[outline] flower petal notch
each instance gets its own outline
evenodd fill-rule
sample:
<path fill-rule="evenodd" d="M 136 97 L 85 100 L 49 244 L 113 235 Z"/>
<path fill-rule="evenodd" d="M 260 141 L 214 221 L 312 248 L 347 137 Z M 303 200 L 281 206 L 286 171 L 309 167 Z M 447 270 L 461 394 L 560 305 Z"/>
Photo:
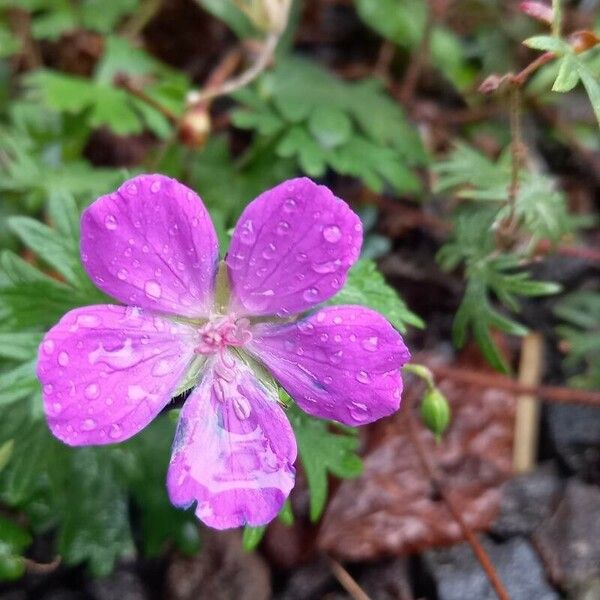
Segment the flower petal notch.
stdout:
<path fill-rule="evenodd" d="M 312 415 L 354 426 L 366 424 L 391 414 L 399 408 L 402 390 L 402 381 L 399 368 L 409 360 L 410 354 L 398 332 L 379 313 L 360 306 L 336 306 L 323 309 L 297 322 L 284 325 L 265 324 L 256 327 L 249 350 L 265 364 L 280 383 L 303 410 Z"/>
<path fill-rule="evenodd" d="M 161 175 L 141 175 L 126 182 L 114 193 L 101 197 L 84 211 L 82 218 L 81 253 L 82 262 L 92 281 L 103 291 L 121 302 L 151 310 L 195 318 L 208 315 L 212 307 L 214 279 L 218 260 L 218 243 L 213 224 L 200 198 L 191 190 L 177 181 Z"/>
<path fill-rule="evenodd" d="M 120 442 L 137 433 L 152 421 L 170 400 L 177 385 L 193 359 L 196 334 L 190 326 L 168 321 L 159 316 L 146 313 L 137 308 L 105 305 L 80 308 L 69 312 L 46 334 L 39 350 L 37 373 L 42 386 L 44 408 L 50 429 L 55 436 L 67 444 L 77 446 Z"/>
<path fill-rule="evenodd" d="M 362 242 L 362 226 L 358 217 L 345 202 L 335 197 L 327 187 L 318 185 L 305 177 L 285 182 L 263 193 L 244 210 L 234 231 L 226 261 L 233 293 L 231 310 L 250 315 L 276 315 L 282 317 L 305 311 L 334 296 L 345 283 L 348 271 L 358 257 Z"/>
<path fill-rule="evenodd" d="M 296 458 L 296 442 L 289 422 L 277 400 L 276 391 L 267 389 L 256 377 L 249 367 L 231 354 L 226 368 L 214 360 L 208 369 L 201 384 L 190 396 L 181 411 L 167 481 L 170 498 L 175 505 L 187 507 L 197 501 L 196 514 L 207 525 L 220 529 L 249 525 L 256 526 L 265 524 L 277 516 L 294 484 L 294 462 Z"/>

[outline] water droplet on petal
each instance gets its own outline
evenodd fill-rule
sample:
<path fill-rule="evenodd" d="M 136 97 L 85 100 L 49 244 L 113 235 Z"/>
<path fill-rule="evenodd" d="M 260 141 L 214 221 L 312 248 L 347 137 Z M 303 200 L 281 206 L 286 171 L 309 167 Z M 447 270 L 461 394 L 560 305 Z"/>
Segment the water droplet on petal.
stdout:
<path fill-rule="evenodd" d="M 105 216 L 104 222 L 106 229 L 110 230 L 114 230 L 116 229 L 118 225 L 117 220 L 115 216 L 111 214 L 109 214 Z"/>
<path fill-rule="evenodd" d="M 333 323 L 337 325 L 341 324 L 343 321 L 342 317 L 338 315 L 333 318 Z"/>
<path fill-rule="evenodd" d="M 133 401 L 139 401 L 144 399 L 148 395 L 145 389 L 138 385 L 129 385 L 127 392 L 128 398 Z"/>
<path fill-rule="evenodd" d="M 326 385 L 328 385 L 332 383 L 332 378 L 333 377 L 328 376 L 324 377 L 323 382 Z"/>
<path fill-rule="evenodd" d="M 161 182 L 157 180 L 154 180 L 150 187 L 151 192 L 156 193 L 160 191 L 161 186 Z"/>
<path fill-rule="evenodd" d="M 137 195 L 138 191 L 137 185 L 133 183 L 132 183 L 127 186 L 127 191 L 132 195 Z"/>
<path fill-rule="evenodd" d="M 283 205 L 283 209 L 286 213 L 290 214 L 296 212 L 297 208 L 297 202 L 292 198 L 288 198 L 284 201 Z"/>
<path fill-rule="evenodd" d="M 360 370 L 356 375 L 356 380 L 361 383 L 363 384 L 367 384 L 371 382 L 371 378 L 367 372 L 363 370 Z"/>
<path fill-rule="evenodd" d="M 84 431 L 91 431 L 95 429 L 96 429 L 97 425 L 95 421 L 93 419 L 89 418 L 83 421 L 81 428 Z"/>
<path fill-rule="evenodd" d="M 316 273 L 321 274 L 326 274 L 333 273 L 338 270 L 339 266 L 341 265 L 341 261 L 338 259 L 333 261 L 319 262 L 312 263 L 312 268 Z"/>
<path fill-rule="evenodd" d="M 363 339 L 361 344 L 364 349 L 371 352 L 376 351 L 378 347 L 378 337 L 376 336 L 372 336 L 367 338 Z"/>
<path fill-rule="evenodd" d="M 49 395 L 50 394 L 53 392 L 53 385 L 51 384 L 45 384 L 43 390 L 44 392 Z"/>
<path fill-rule="evenodd" d="M 337 243 L 341 239 L 342 235 L 341 229 L 336 225 L 329 225 L 323 228 L 323 236 L 326 241 L 332 243 Z"/>
<path fill-rule="evenodd" d="M 366 405 L 361 403 L 355 402 L 349 408 L 350 414 L 355 421 L 359 422 L 363 422 L 367 420 L 370 415 L 370 411 Z"/>
<path fill-rule="evenodd" d="M 341 361 L 343 356 L 343 352 L 342 350 L 338 350 L 337 352 L 332 353 L 329 357 L 330 362 L 334 364 L 339 364 Z"/>
<path fill-rule="evenodd" d="M 96 399 L 100 394 L 100 389 L 99 387 L 96 383 L 92 383 L 85 387 L 84 393 L 85 397 L 89 399 L 90 400 Z"/>
<path fill-rule="evenodd" d="M 265 248 L 262 253 L 263 258 L 267 260 L 270 260 L 275 257 L 277 253 L 277 249 L 275 245 L 276 244 L 270 243 Z"/>
<path fill-rule="evenodd" d="M 325 342 L 327 341 L 329 337 L 327 333 L 322 333 L 320 336 L 321 341 Z"/>
<path fill-rule="evenodd" d="M 126 280 L 128 275 L 128 272 L 124 267 L 117 272 L 117 278 L 122 281 L 124 281 Z"/>
<path fill-rule="evenodd" d="M 160 285 L 156 281 L 152 280 L 148 280 L 145 284 L 144 289 L 147 296 L 154 299 L 157 299 L 161 297 L 162 289 Z"/>
<path fill-rule="evenodd" d="M 58 364 L 61 366 L 65 367 L 69 364 L 70 360 L 69 355 L 66 351 L 61 351 L 58 356 Z"/>
<path fill-rule="evenodd" d="M 163 359 L 156 362 L 153 366 L 151 370 L 152 375 L 159 377 L 165 376 L 171 372 L 171 363 L 168 361 Z"/>
<path fill-rule="evenodd" d="M 62 404 L 59 402 L 54 402 L 52 405 L 53 410 L 56 415 L 62 411 Z"/>
<path fill-rule="evenodd" d="M 50 354 L 54 353 L 55 345 L 54 341 L 50 340 L 45 340 L 43 343 L 43 349 L 46 354 Z"/>
<path fill-rule="evenodd" d="M 191 221 L 193 227 L 198 227 L 199 223 L 199 219 L 195 217 L 193 217 Z"/>
<path fill-rule="evenodd" d="M 109 433 L 109 437 L 113 439 L 119 439 L 122 434 L 122 427 L 118 424 L 113 424 L 110 428 Z"/>
<path fill-rule="evenodd" d="M 254 244 L 256 240 L 256 234 L 254 230 L 253 222 L 247 219 L 241 227 L 239 236 L 240 240 L 243 244 L 250 245 Z"/>
<path fill-rule="evenodd" d="M 313 302 L 314 301 L 318 298 L 319 292 L 317 288 L 313 287 L 304 291 L 303 296 L 304 300 L 309 302 Z"/>
<path fill-rule="evenodd" d="M 306 253 L 300 252 L 296 254 L 296 260 L 301 263 L 306 262 L 306 261 L 308 258 L 309 257 L 305 254 Z"/>
<path fill-rule="evenodd" d="M 314 326 L 310 321 L 306 320 L 302 321 L 297 322 L 297 327 L 299 331 L 303 334 L 307 335 L 311 335 L 312 334 L 314 330 Z"/>
<path fill-rule="evenodd" d="M 285 221 L 280 221 L 277 226 L 276 231 L 278 235 L 284 235 L 288 234 L 291 228 L 289 222 Z"/>

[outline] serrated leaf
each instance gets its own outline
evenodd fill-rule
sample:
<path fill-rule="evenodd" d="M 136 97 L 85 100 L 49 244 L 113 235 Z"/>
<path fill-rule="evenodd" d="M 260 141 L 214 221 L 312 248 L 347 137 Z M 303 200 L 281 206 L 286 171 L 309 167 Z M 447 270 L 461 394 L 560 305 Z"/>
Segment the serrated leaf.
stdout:
<path fill-rule="evenodd" d="M 405 332 L 408 325 L 420 328 L 424 327 L 423 321 L 409 309 L 394 289 L 388 285 L 372 260 L 366 259 L 360 259 L 350 271 L 345 285 L 328 304 L 357 304 L 369 307 L 381 313 L 401 332 Z"/>
<path fill-rule="evenodd" d="M 341 432 L 333 433 L 329 430 L 329 425 L 326 421 L 318 420 L 303 413 L 293 405 L 290 405 L 288 415 L 296 436 L 301 460 L 307 479 L 310 495 L 310 517 L 312 521 L 318 520 L 325 506 L 328 490 L 328 472 L 342 478 L 352 478 L 358 476 L 362 470 L 362 462 L 355 452 L 358 446 L 358 439 L 353 435 Z"/>
<path fill-rule="evenodd" d="M 579 76 L 585 88 L 593 108 L 599 127 L 600 125 L 600 83 L 588 67 L 581 60 L 577 64 Z"/>

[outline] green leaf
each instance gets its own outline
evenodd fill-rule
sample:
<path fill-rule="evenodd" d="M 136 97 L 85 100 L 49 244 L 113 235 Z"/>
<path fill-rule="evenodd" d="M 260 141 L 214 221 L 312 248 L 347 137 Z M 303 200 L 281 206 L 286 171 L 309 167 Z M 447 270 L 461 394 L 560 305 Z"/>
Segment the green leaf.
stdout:
<path fill-rule="evenodd" d="M 25 562 L 22 556 L 22 552 L 30 545 L 32 540 L 29 533 L 5 517 L 0 516 L 0 581 L 7 581 L 19 579 L 24 574 L 25 568 Z"/>
<path fill-rule="evenodd" d="M 424 327 L 423 321 L 409 309 L 394 289 L 388 285 L 372 260 L 366 259 L 360 259 L 350 271 L 345 285 L 328 304 L 356 304 L 366 306 L 383 314 L 400 332 L 405 332 L 408 325 L 420 328 Z"/>
<path fill-rule="evenodd" d="M 573 89 L 579 81 L 579 75 L 577 67 L 577 60 L 572 52 L 567 52 L 561 60 L 557 77 L 553 85 L 552 90 L 556 92 L 567 92 Z"/>
<path fill-rule="evenodd" d="M 522 43 L 532 49 L 552 52 L 559 56 L 569 52 L 570 48 L 568 44 L 557 37 L 542 35 L 528 38 Z"/>
<path fill-rule="evenodd" d="M 244 528 L 242 540 L 243 547 L 246 552 L 250 552 L 254 550 L 259 544 L 263 538 L 266 531 L 266 526 L 253 527 L 251 526 L 247 526 Z"/>
<path fill-rule="evenodd" d="M 358 440 L 355 435 L 345 432 L 334 433 L 330 430 L 330 426 L 327 422 L 310 417 L 291 404 L 288 415 L 296 436 L 299 452 L 306 475 L 310 494 L 310 517 L 312 521 L 318 520 L 325 506 L 328 490 L 328 472 L 342 478 L 352 478 L 358 476 L 362 470 L 362 462 L 355 452 L 358 446 Z M 287 395 L 282 391 L 283 397 Z"/>
<path fill-rule="evenodd" d="M 349 117 L 342 111 L 335 108 L 324 106 L 317 106 L 313 111 L 308 120 L 308 129 L 316 140 L 325 148 L 334 148 L 347 142 L 351 136 L 353 127 Z"/>
<path fill-rule="evenodd" d="M 585 88 L 593 108 L 599 127 L 600 125 L 600 83 L 598 79 L 587 66 L 582 61 L 578 61 L 578 73 Z"/>

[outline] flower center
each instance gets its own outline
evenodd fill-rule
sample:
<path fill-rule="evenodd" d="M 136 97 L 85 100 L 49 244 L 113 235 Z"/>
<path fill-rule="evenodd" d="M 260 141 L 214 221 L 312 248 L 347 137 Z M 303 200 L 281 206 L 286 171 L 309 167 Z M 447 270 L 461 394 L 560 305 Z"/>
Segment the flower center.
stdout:
<path fill-rule="evenodd" d="M 200 337 L 199 343 L 195 350 L 196 353 L 206 355 L 217 353 L 222 353 L 225 348 L 229 346 L 234 347 L 239 347 L 243 346 L 253 338 L 250 329 L 250 321 L 246 318 L 237 319 L 234 315 L 219 315 L 212 318 L 199 329 Z"/>

